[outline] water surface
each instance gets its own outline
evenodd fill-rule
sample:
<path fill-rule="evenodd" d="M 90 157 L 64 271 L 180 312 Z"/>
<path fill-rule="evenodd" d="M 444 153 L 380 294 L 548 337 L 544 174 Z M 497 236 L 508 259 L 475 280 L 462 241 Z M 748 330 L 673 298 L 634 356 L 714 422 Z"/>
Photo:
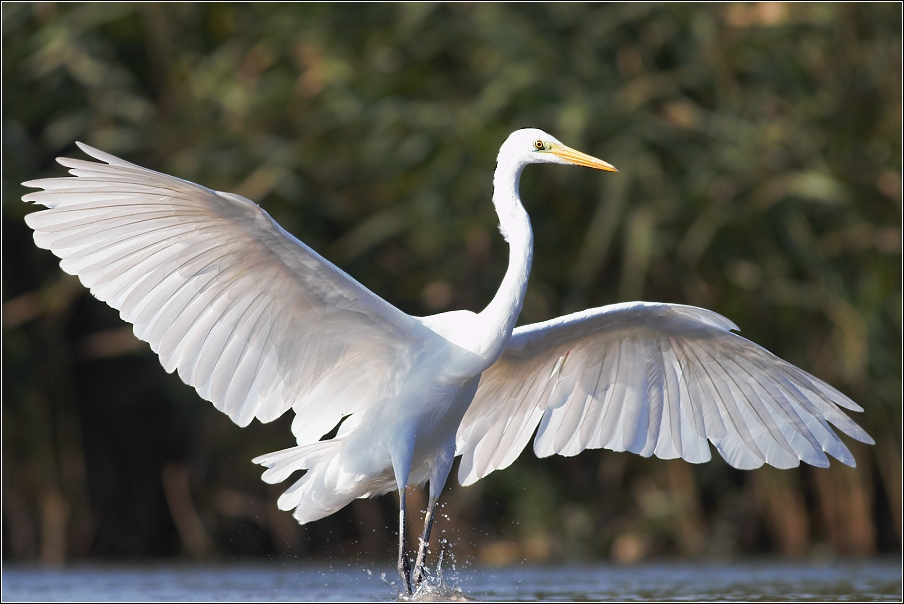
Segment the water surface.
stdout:
<path fill-rule="evenodd" d="M 898 559 L 817 565 L 779 561 L 724 564 L 649 564 L 622 567 L 609 565 L 531 566 L 526 565 L 497 569 L 470 568 L 446 573 L 446 579 L 469 597 L 485 601 L 583 600 L 588 601 L 622 600 L 825 601 L 902 601 L 901 563 Z M 393 568 L 342 564 L 327 566 L 276 561 L 271 563 L 240 563 L 211 566 L 179 565 L 141 566 L 79 566 L 54 570 L 7 565 L 3 568 L 2 597 L 3 601 L 93 601 L 114 600 L 137 601 L 345 601 L 394 601 L 399 594 L 389 582 L 399 582 Z"/>

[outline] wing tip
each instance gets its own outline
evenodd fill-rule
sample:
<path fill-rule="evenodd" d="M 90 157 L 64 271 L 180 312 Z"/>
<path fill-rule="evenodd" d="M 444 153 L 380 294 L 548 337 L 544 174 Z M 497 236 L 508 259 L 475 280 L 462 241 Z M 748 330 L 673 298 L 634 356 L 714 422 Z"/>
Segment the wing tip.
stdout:
<path fill-rule="evenodd" d="M 102 153 L 86 144 L 79 141 L 75 141 L 75 145 L 83 152 L 92 157 L 95 157 L 93 153 Z M 72 161 L 72 159 L 64 156 L 55 157 L 55 161 L 59 164 L 65 167 L 71 167 L 66 162 Z"/>
<path fill-rule="evenodd" d="M 845 431 L 843 432 L 850 437 L 858 441 L 867 445 L 875 445 L 876 443 L 875 439 L 871 436 L 857 424 L 853 424 L 858 428 L 861 428 L 856 433 L 852 433 Z"/>
<path fill-rule="evenodd" d="M 849 467 L 853 468 L 857 467 L 856 459 L 846 446 L 842 450 L 838 451 L 826 452 L 839 462 Z"/>
<path fill-rule="evenodd" d="M 43 187 L 40 183 L 40 179 L 33 179 L 19 183 L 23 186 L 30 188 L 39 189 L 43 189 Z M 30 192 L 21 198 L 24 201 L 35 201 L 32 199 L 27 199 L 25 198 L 35 194 L 37 192 Z"/>
<path fill-rule="evenodd" d="M 96 154 L 106 155 L 103 152 L 84 143 L 80 141 L 75 141 L 76 146 L 83 152 L 90 156 L 98 158 Z"/>
<path fill-rule="evenodd" d="M 93 147 L 80 141 L 75 141 L 76 146 L 84 153 L 89 156 L 100 161 L 112 166 L 137 168 L 146 169 L 121 159 L 116 156 Z M 62 158 L 57 158 L 57 162 L 65 166 L 63 162 L 71 158 L 60 157 Z"/>

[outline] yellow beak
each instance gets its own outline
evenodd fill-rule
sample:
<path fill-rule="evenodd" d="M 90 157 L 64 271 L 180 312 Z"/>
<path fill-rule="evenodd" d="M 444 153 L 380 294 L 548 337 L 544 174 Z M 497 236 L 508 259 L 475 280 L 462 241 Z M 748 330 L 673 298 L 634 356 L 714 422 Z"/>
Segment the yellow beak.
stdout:
<path fill-rule="evenodd" d="M 561 144 L 551 144 L 548 152 L 553 154 L 563 159 L 572 164 L 612 172 L 618 172 L 617 168 L 606 162 Z"/>

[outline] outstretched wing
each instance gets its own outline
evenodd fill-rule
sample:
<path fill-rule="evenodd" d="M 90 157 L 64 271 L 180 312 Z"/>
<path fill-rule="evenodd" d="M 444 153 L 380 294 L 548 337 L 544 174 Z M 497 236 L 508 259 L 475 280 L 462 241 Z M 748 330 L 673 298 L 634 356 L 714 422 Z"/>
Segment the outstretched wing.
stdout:
<path fill-rule="evenodd" d="M 779 358 L 758 345 L 729 331 L 738 329 L 733 323 L 712 311 L 675 304 L 629 303 L 603 307 L 516 329 L 504 355 L 482 376 L 478 391 L 458 430 L 456 453 L 462 455 L 459 478 L 464 486 L 514 462 L 538 426 L 533 450 L 540 458 L 556 453 L 571 457 L 586 448 L 606 448 L 668 459 L 680 457 L 694 463 L 710 460 L 709 439 L 731 466 L 750 470 L 765 463 L 781 468 L 797 467 L 800 460 L 823 468 L 829 465 L 824 452 L 853 467 L 854 458 L 827 421 L 859 441 L 873 443 L 872 439 L 837 407 L 863 411 L 852 400 L 822 381 Z"/>
<path fill-rule="evenodd" d="M 241 196 L 216 191 L 132 164 L 80 143 L 82 151 L 105 163 L 59 158 L 74 177 L 42 179 L 22 184 L 41 189 L 22 198 L 50 208 L 25 216 L 37 245 L 60 256 L 62 270 L 78 276 L 96 297 L 120 311 L 121 318 L 134 324 L 135 336 L 150 343 L 167 372 L 177 371 L 186 383 L 242 427 L 256 417 L 267 423 L 294 406 L 297 416 L 292 429 L 301 445 L 317 440 L 347 414 L 353 413 L 391 388 L 392 368 L 402 366 L 427 335 L 424 326 L 378 297 L 281 228 L 262 208 Z"/>

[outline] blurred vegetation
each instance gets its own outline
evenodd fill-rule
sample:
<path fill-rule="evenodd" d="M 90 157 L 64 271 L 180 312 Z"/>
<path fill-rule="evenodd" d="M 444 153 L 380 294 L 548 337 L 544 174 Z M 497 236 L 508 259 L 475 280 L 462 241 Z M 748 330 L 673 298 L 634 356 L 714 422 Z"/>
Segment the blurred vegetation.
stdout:
<path fill-rule="evenodd" d="M 557 167 L 529 167 L 520 188 L 536 232 L 536 259 L 521 323 L 534 322 L 582 308 L 635 299 L 684 303 L 715 309 L 740 325 L 744 335 L 843 390 L 867 410 L 854 418 L 878 440 L 874 448 L 852 443 L 858 468 L 735 471 L 718 458 L 701 466 L 603 451 L 539 460 L 528 451 L 511 467 L 464 489 L 450 478 L 438 532 L 459 556 L 488 563 L 594 557 L 629 562 L 652 556 L 867 556 L 901 549 L 901 114 L 901 4 L 572 5 L 568 4 L 47 4 L 4 3 L 2 13 L 3 558 L 54 563 L 87 557 L 392 556 L 396 499 L 359 500 L 335 516 L 301 528 L 274 504 L 285 485 L 265 486 L 250 458 L 292 444 L 288 417 L 240 430 L 160 366 L 155 356 L 110 309 L 59 270 L 56 257 L 35 247 L 22 217 L 34 208 L 20 201 L 23 180 L 64 174 L 54 156 L 78 156 L 77 139 L 151 168 L 260 201 L 283 226 L 407 313 L 426 314 L 453 308 L 481 309 L 492 297 L 508 261 L 490 201 L 495 154 L 510 130 L 533 125 L 621 168 L 617 175 Z"/>

